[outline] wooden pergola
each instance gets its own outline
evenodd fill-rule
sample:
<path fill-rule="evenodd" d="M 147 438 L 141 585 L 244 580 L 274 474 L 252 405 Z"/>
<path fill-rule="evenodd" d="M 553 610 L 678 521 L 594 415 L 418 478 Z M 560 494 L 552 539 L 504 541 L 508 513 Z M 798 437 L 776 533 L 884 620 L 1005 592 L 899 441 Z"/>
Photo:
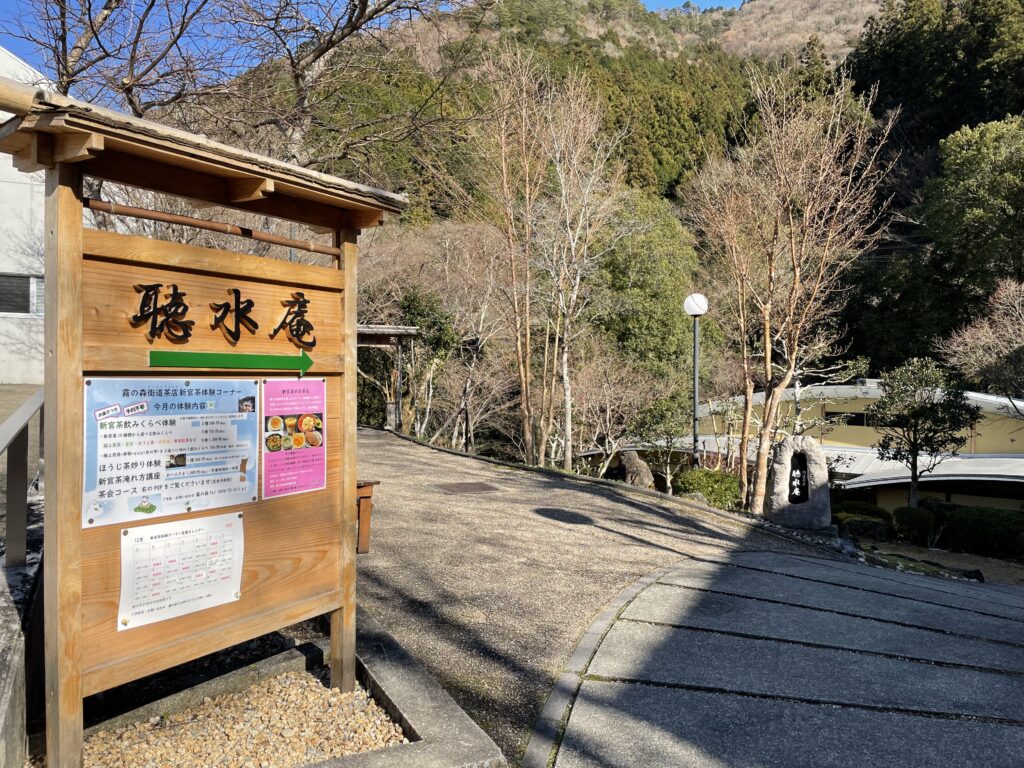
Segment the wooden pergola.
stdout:
<path fill-rule="evenodd" d="M 396 352 L 395 366 L 393 371 L 395 386 L 395 401 L 386 403 L 386 414 L 385 429 L 402 430 L 402 415 L 401 411 L 403 380 L 403 345 L 406 340 L 411 344 L 415 338 L 419 336 L 420 328 L 415 326 L 375 325 L 359 325 L 358 330 L 358 346 L 362 348 L 394 348 Z"/>
<path fill-rule="evenodd" d="M 350 690 L 355 683 L 357 239 L 361 229 L 377 226 L 407 203 L 404 197 L 255 154 L 196 135 L 0 78 L 0 109 L 15 115 L 0 126 L 0 151 L 12 154 L 19 171 L 46 171 L 45 438 L 47 447 L 44 546 L 45 661 L 48 765 L 61 767 L 81 764 L 83 697 L 316 615 L 330 614 L 332 684 Z M 83 524 L 84 400 L 89 378 L 214 379 L 294 376 L 299 383 L 307 375 L 323 379 L 326 487 L 307 493 L 301 504 L 254 493 L 251 503 L 218 509 L 245 518 L 245 553 L 240 592 L 234 602 L 124 631 L 118 625 L 118 554 L 123 532 L 145 528 L 148 519 L 90 528 Z M 206 229 L 331 256 L 332 266 L 317 266 L 86 228 L 84 209 Z M 82 181 L 85 176 L 195 201 L 197 211 L 217 206 L 307 225 L 317 240 L 295 239 L 234 224 L 84 198 Z M 133 282 L 187 283 L 197 332 L 190 338 L 146 337 L 132 325 Z M 233 340 L 210 330 L 208 302 L 236 286 L 256 300 L 260 330 Z M 311 298 L 319 343 L 302 349 L 304 338 L 270 333 L 292 291 Z M 294 361 L 303 355 L 302 374 L 284 374 L 272 361 L 288 357 Z M 189 510 L 163 519 L 201 522 L 207 512 Z M 168 353 L 206 362 L 170 367 Z M 247 357 L 248 364 L 212 362 Z"/>

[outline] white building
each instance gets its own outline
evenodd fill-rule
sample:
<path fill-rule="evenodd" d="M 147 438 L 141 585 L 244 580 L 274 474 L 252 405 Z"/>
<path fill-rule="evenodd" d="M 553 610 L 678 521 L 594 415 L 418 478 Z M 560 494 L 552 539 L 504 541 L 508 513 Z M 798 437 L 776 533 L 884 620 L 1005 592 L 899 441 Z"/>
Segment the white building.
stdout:
<path fill-rule="evenodd" d="M 28 383 L 43 384 L 43 313 L 44 301 L 43 282 L 44 266 L 43 253 L 44 225 L 43 221 L 44 173 L 23 174 L 14 169 L 11 155 L 3 154 L 0 158 L 0 247 L 0 346 L 0 384 Z M 38 84 L 46 83 L 43 75 L 5 49 L 0 48 L 0 75 L 23 82 Z M 0 112 L 0 122 L 12 117 L 7 113 Z"/>

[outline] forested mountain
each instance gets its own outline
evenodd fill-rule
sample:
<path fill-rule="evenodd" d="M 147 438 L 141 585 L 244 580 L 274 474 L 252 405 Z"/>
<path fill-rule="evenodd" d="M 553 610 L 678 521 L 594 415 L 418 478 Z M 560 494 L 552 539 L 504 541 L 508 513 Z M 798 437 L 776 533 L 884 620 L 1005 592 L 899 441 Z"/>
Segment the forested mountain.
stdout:
<path fill-rule="evenodd" d="M 1002 279 L 1024 280 L 1024 251 L 1021 226 L 1024 204 L 1024 0 L 911 0 L 887 3 L 885 14 L 871 23 L 847 63 L 860 91 L 878 86 L 877 114 L 899 112 L 892 150 L 900 155 L 889 189 L 899 213 L 888 242 L 863 262 L 854 279 L 856 297 L 848 307 L 847 320 L 852 351 L 870 356 L 875 369 L 887 369 L 911 357 L 935 354 L 937 344 L 955 329 L 978 317 Z"/>
<path fill-rule="evenodd" d="M 827 56 L 834 61 L 843 58 L 857 42 L 869 17 L 880 12 L 882 0 L 747 0 L 737 9 L 714 7 L 704 10 L 689 1 L 659 12 L 651 12 L 634 0 L 502 0 L 495 5 L 492 29 L 519 30 L 528 37 L 542 31 L 552 40 L 589 37 L 607 43 L 606 52 L 615 56 L 615 48 L 637 43 L 663 55 L 675 55 L 689 46 L 713 42 L 732 54 L 768 58 L 797 51 L 813 36 L 819 39 Z"/>

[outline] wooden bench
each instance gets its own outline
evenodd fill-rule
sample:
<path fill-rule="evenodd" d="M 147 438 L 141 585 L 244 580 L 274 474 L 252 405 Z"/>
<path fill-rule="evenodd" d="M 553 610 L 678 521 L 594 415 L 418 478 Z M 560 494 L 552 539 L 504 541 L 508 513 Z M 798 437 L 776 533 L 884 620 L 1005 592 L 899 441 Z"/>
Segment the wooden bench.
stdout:
<path fill-rule="evenodd" d="M 369 481 L 359 480 L 357 484 L 357 521 L 358 529 L 356 554 L 366 554 L 369 550 L 370 542 L 371 518 L 373 507 L 372 499 L 373 487 L 380 484 L 380 481 Z"/>

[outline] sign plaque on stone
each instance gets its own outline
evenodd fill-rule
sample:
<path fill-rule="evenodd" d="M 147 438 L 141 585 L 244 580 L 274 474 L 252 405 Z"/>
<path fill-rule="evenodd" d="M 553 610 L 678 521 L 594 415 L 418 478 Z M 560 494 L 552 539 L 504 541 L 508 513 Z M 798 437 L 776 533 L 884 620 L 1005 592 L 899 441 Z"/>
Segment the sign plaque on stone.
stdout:
<path fill-rule="evenodd" d="M 813 530 L 831 530 L 828 466 L 817 440 L 809 436 L 789 436 L 775 445 L 773 459 L 769 473 L 769 483 L 770 491 L 766 506 L 767 517 L 774 522 L 790 528 Z"/>

